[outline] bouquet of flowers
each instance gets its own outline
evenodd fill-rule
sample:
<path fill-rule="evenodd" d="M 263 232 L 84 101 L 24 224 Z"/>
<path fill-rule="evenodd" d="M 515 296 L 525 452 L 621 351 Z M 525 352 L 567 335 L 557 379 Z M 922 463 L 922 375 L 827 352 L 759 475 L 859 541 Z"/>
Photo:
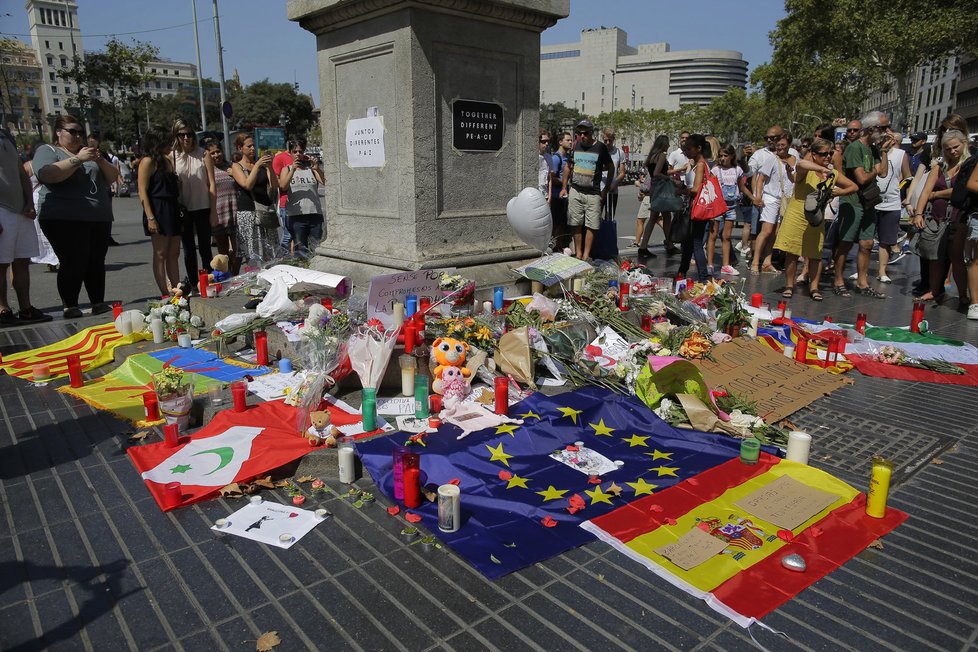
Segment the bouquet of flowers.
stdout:
<path fill-rule="evenodd" d="M 347 348 L 351 366 L 358 375 L 364 388 L 377 388 L 386 370 L 390 356 L 397 339 L 398 327 L 387 331 L 379 320 L 371 319 L 367 323 L 356 328 L 349 337 Z"/>
<path fill-rule="evenodd" d="M 468 317 L 452 317 L 426 323 L 426 333 L 430 338 L 448 337 L 460 340 L 484 350 L 489 350 L 494 348 L 498 333 L 494 333 L 492 325 L 480 317 L 466 316 Z"/>
<path fill-rule="evenodd" d="M 185 430 L 189 424 L 189 415 L 193 399 L 193 384 L 184 382 L 184 370 L 169 365 L 160 372 L 153 375 L 153 386 L 158 398 L 160 409 L 168 424 L 178 423 L 181 431 Z"/>
<path fill-rule="evenodd" d="M 300 333 L 300 339 L 296 347 L 298 356 L 303 368 L 312 372 L 324 374 L 331 374 L 347 358 L 347 341 L 352 325 L 348 314 L 338 309 L 329 310 L 318 304 L 313 304 L 310 308 L 309 314 Z"/>
<path fill-rule="evenodd" d="M 874 361 L 886 364 L 919 368 L 942 374 L 955 375 L 962 375 L 966 372 L 962 367 L 939 359 L 917 359 L 913 358 L 903 350 L 891 345 L 885 345 L 873 354 Z"/>
<path fill-rule="evenodd" d="M 149 310 L 144 320 L 148 328 L 154 318 L 159 318 L 163 320 L 164 337 L 176 342 L 178 334 L 188 332 L 191 327 L 200 329 L 205 325 L 201 316 L 191 315 L 187 299 L 183 297 L 175 297 L 167 301 L 149 306 Z"/>
<path fill-rule="evenodd" d="M 443 306 L 471 306 L 474 300 L 475 282 L 465 278 L 460 275 L 451 275 L 443 273 L 439 281 L 439 286 L 443 295 Z M 445 314 L 444 307 L 441 311 Z"/>

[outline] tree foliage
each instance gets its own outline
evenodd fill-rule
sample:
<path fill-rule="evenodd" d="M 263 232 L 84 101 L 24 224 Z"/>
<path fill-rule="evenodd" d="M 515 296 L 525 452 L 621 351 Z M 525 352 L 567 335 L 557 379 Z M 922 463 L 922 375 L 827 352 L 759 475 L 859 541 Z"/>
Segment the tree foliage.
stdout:
<path fill-rule="evenodd" d="M 869 90 L 890 82 L 896 85 L 898 104 L 893 123 L 903 127 L 910 113 L 913 76 L 918 66 L 978 47 L 978 15 L 973 0 L 839 0 L 832 2 L 809 0 L 785 0 L 786 14 L 769 36 L 774 49 L 771 62 L 757 67 L 751 77 L 752 83 L 762 88 L 768 102 L 794 107 L 808 106 L 810 113 L 828 116 L 855 116 Z"/>
<path fill-rule="evenodd" d="M 230 98 L 234 111 L 233 123 L 246 129 L 256 126 L 278 125 L 282 114 L 288 119 L 287 130 L 289 134 L 306 134 L 312 126 L 314 106 L 308 96 L 298 94 L 291 83 L 273 83 L 266 79 L 251 84 L 236 92 Z"/>

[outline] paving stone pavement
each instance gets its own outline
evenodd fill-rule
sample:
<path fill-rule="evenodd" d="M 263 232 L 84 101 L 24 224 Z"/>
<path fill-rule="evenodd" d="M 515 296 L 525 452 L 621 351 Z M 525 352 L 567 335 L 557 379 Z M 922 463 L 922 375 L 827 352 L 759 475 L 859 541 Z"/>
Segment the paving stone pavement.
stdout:
<path fill-rule="evenodd" d="M 491 583 L 445 548 L 427 551 L 400 538 L 401 520 L 389 517 L 380 501 L 361 510 L 339 498 L 310 497 L 307 507 L 325 506 L 335 515 L 287 551 L 213 533 L 211 523 L 241 506 L 240 501 L 214 500 L 164 515 L 157 509 L 125 453 L 131 426 L 53 389 L 1 376 L 0 393 L 0 649 L 18 651 L 48 649 L 121 650 L 251 650 L 261 633 L 275 629 L 284 642 L 276 650 L 605 650 L 732 650 L 752 647 L 748 633 L 597 541 Z M 857 442 L 874 439 L 903 456 L 938 456 L 906 476 L 891 494 L 891 504 L 910 513 L 910 519 L 884 538 L 884 549 L 868 549 L 763 620 L 790 637 L 790 641 L 756 629 L 757 640 L 770 650 L 799 649 L 978 650 L 978 526 L 974 517 L 978 439 L 976 389 L 867 378 L 852 371 L 855 382 L 794 416 L 815 434 L 813 463 L 864 490 L 868 482 L 868 460 Z M 868 312 L 870 323 L 905 324 L 911 308 L 906 288 L 898 278 L 887 300 L 827 298 L 819 305 L 797 294 L 791 305 L 797 315 L 852 320 L 857 312 Z M 0 331 L 0 352 L 7 354 L 60 339 L 92 323 L 91 319 Z M 927 309 L 932 330 L 972 342 L 978 341 L 978 325 L 946 305 Z M 774 300 L 778 279 L 766 276 L 744 280 L 747 293 L 761 288 Z M 851 454 L 832 456 L 824 442 L 846 443 L 857 446 Z M 659 256 L 653 268 L 668 272 L 677 261 Z M 286 503 L 283 491 L 268 491 L 265 498 Z"/>

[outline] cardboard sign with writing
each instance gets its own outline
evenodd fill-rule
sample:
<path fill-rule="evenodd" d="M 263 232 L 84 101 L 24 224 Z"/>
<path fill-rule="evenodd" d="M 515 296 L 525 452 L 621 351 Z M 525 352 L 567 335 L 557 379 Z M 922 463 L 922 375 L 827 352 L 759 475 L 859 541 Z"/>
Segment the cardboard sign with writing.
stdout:
<path fill-rule="evenodd" d="M 368 317 L 377 318 L 388 328 L 392 328 L 394 324 L 393 307 L 394 303 L 403 303 L 408 295 L 417 295 L 419 299 L 428 298 L 434 304 L 442 298 L 439 282 L 443 272 L 451 271 L 444 269 L 427 269 L 400 272 L 393 274 L 374 276 L 371 280 L 368 291 Z"/>
<path fill-rule="evenodd" d="M 793 530 L 838 500 L 839 496 L 811 487 L 788 476 L 783 476 L 735 502 L 735 506 L 758 518 L 785 529 Z"/>
<path fill-rule="evenodd" d="M 707 561 L 724 550 L 728 544 L 726 540 L 713 536 L 697 527 L 694 527 L 674 543 L 655 549 L 655 552 L 667 558 L 673 563 L 684 570 L 689 570 Z"/>
<path fill-rule="evenodd" d="M 791 360 L 762 343 L 746 338 L 738 338 L 715 347 L 712 352 L 713 360 L 697 360 L 693 362 L 702 370 L 705 379 L 714 391 L 721 390 L 746 396 L 758 403 L 758 414 L 768 423 L 774 423 L 851 382 L 847 379 Z"/>

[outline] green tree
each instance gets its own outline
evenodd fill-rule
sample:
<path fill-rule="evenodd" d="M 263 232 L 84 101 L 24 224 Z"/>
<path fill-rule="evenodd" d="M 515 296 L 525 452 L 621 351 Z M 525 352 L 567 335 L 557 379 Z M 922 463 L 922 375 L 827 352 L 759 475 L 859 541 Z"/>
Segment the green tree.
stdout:
<path fill-rule="evenodd" d="M 890 82 L 896 85 L 898 103 L 892 123 L 904 127 L 911 110 L 912 79 L 919 65 L 965 51 L 975 52 L 978 47 L 978 15 L 973 0 L 840 0 L 828 3 L 816 0 L 786 0 L 787 15 L 769 36 L 774 49 L 771 63 L 758 67 L 752 75 L 752 83 L 761 86 L 768 101 L 793 107 L 800 104 L 819 109 L 811 112 L 820 115 L 855 116 L 868 90 Z"/>
<path fill-rule="evenodd" d="M 291 83 L 273 83 L 266 79 L 254 83 L 244 88 L 230 98 L 234 109 L 235 122 L 240 122 L 242 128 L 261 126 L 279 125 L 281 114 L 288 118 L 287 131 L 290 135 L 305 135 L 312 126 L 314 105 L 308 96 L 298 94 Z"/>
<path fill-rule="evenodd" d="M 575 108 L 568 107 L 561 102 L 550 104 L 541 104 L 539 111 L 539 127 L 546 130 L 552 126 L 554 131 L 560 131 L 563 123 L 571 123 L 574 125 L 586 116 Z M 549 118 L 549 107 L 553 106 L 553 114 L 552 125 L 548 124 Z"/>

